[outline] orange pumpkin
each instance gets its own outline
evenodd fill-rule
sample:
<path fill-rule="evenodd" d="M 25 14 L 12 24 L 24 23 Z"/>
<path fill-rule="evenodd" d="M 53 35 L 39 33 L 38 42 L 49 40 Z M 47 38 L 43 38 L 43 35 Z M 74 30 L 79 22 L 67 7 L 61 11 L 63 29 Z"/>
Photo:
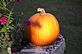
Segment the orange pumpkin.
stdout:
<path fill-rule="evenodd" d="M 27 37 L 31 42 L 32 43 L 35 45 L 42 46 L 51 44 L 52 42 L 56 40 L 59 34 L 59 30 L 60 32 L 58 21 L 57 21 L 55 16 L 49 13 L 46 13 L 44 9 L 42 8 L 38 8 L 37 10 L 41 13 L 37 13 L 32 16 L 29 20 L 31 23 L 32 24 L 28 25 L 26 30 L 27 32 Z"/>

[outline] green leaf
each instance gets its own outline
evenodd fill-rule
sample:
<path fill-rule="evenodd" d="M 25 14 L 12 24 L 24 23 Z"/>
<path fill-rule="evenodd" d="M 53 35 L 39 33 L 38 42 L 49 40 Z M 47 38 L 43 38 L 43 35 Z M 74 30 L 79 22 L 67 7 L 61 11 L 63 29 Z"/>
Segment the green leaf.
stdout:
<path fill-rule="evenodd" d="M 7 31 L 6 28 L 2 28 L 0 32 L 6 32 Z"/>
<path fill-rule="evenodd" d="M 14 29 L 14 27 L 10 26 L 9 27 L 10 29 Z"/>
<path fill-rule="evenodd" d="M 5 1 L 3 0 L 3 7 L 6 7 L 7 5 Z"/>
<path fill-rule="evenodd" d="M 0 2 L 0 6 L 2 6 L 1 1 Z"/>
<path fill-rule="evenodd" d="M 1 35 L 1 39 L 2 37 L 1 41 L 2 40 L 4 36 L 2 32 Z"/>
<path fill-rule="evenodd" d="M 2 17 L 2 14 L 0 12 L 0 17 Z"/>
<path fill-rule="evenodd" d="M 10 24 L 14 21 L 10 20 L 9 23 Z"/>

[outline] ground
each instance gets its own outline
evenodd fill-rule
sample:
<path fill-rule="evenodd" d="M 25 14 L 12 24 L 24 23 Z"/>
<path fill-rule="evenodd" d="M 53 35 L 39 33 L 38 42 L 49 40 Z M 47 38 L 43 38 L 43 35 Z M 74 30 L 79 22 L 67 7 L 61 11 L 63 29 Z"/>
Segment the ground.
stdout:
<path fill-rule="evenodd" d="M 49 12 L 56 16 L 58 20 L 60 25 L 61 31 L 60 33 L 65 37 L 66 43 L 66 47 L 65 54 L 82 54 L 81 50 L 82 50 L 81 46 L 82 48 L 82 39 L 81 41 L 82 37 L 81 34 L 82 36 L 82 10 L 81 12 L 82 8 L 82 1 L 80 0 L 20 0 L 22 1 L 18 4 L 17 5 L 15 11 L 16 11 L 15 14 L 19 16 L 21 19 L 25 19 L 25 18 L 29 19 L 30 17 L 31 16 L 36 13 L 36 9 L 39 7 L 42 7 L 46 9 L 46 12 Z"/>

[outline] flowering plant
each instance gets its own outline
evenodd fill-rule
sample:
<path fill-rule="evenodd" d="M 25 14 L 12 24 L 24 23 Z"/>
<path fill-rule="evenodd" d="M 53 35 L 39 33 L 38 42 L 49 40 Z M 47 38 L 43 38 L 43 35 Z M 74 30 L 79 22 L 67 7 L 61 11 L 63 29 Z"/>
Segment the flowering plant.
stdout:
<path fill-rule="evenodd" d="M 13 7 L 15 0 L 0 0 L 0 54 L 11 54 L 11 47 L 13 42 L 12 41 L 12 31 L 13 31 L 15 26 L 14 25 L 13 21 L 14 21 L 13 15 L 13 11 L 14 5 Z M 13 4 L 12 7 L 10 6 L 11 2 Z"/>
<path fill-rule="evenodd" d="M 4 23 L 5 25 L 8 21 L 6 17 L 2 17 L 0 20 L 0 24 L 4 25 Z"/>

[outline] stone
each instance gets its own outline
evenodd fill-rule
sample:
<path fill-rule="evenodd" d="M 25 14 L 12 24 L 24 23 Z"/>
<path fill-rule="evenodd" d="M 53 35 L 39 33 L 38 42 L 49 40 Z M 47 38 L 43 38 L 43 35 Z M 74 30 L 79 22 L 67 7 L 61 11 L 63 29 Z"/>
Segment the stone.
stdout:
<path fill-rule="evenodd" d="M 25 49 L 23 49 L 19 52 L 15 54 L 64 54 L 65 46 L 65 40 L 63 36 L 61 35 L 59 35 L 58 39 L 54 42 L 51 44 L 47 46 L 41 46 L 43 47 L 39 46 L 36 46 L 30 43 L 25 47 L 23 48 Z"/>

